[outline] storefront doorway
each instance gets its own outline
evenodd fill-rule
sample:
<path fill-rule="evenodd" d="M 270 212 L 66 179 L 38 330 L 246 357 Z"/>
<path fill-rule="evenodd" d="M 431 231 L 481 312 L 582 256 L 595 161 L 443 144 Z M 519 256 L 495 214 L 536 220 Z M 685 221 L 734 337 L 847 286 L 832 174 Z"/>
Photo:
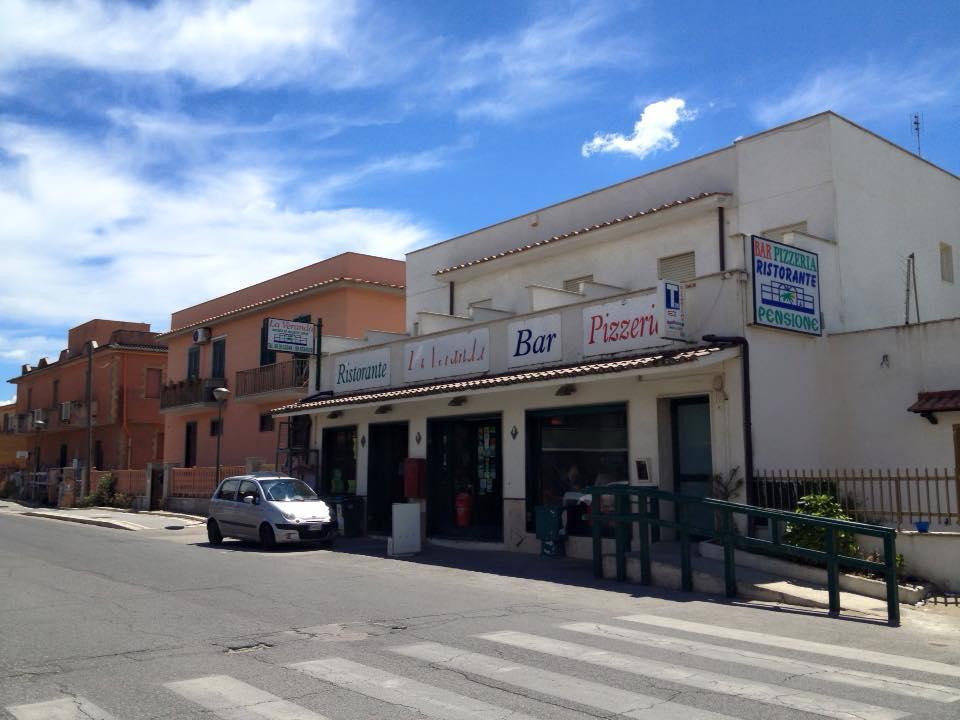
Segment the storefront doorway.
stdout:
<path fill-rule="evenodd" d="M 428 533 L 438 537 L 468 538 L 478 540 L 503 541 L 502 436 L 499 415 L 449 419 L 428 420 Z"/>
<path fill-rule="evenodd" d="M 713 480 L 709 398 L 705 396 L 671 399 L 671 422 L 675 492 L 698 497 L 711 497 Z M 689 506 L 686 520 L 696 527 L 712 530 L 714 526 L 713 512 L 709 508 Z"/>
<path fill-rule="evenodd" d="M 369 444 L 367 484 L 368 532 L 388 534 L 392 531 L 392 504 L 405 501 L 404 488 L 403 465 L 408 455 L 408 423 L 393 423 L 371 424 L 369 428 Z"/>

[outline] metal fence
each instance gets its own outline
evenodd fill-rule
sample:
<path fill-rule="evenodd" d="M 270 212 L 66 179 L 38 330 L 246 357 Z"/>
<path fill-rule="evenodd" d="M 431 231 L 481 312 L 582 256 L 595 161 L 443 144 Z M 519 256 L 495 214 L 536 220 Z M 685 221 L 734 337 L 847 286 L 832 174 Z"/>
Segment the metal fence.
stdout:
<path fill-rule="evenodd" d="M 173 497 L 198 498 L 209 499 L 217 485 L 216 467 L 193 467 L 191 468 L 171 468 L 169 495 Z M 246 465 L 220 466 L 220 478 L 246 474 Z"/>
<path fill-rule="evenodd" d="M 861 522 L 894 524 L 900 526 L 921 521 L 945 525 L 960 523 L 960 477 L 946 469 L 898 469 L 881 470 L 796 470 L 762 471 L 756 472 L 748 495 L 755 504 L 765 508 L 792 511 L 796 509 L 798 498 L 812 494 L 823 494 L 833 496 L 854 520 Z"/>

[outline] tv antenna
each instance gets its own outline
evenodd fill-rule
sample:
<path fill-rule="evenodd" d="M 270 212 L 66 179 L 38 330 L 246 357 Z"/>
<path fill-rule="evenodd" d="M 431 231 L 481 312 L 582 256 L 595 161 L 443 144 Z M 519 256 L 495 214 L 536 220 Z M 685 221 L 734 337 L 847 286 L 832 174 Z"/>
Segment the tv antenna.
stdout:
<path fill-rule="evenodd" d="M 917 149 L 917 155 L 922 158 L 921 146 L 922 116 L 920 112 L 914 112 L 912 116 L 912 127 L 913 133 L 916 137 Z"/>

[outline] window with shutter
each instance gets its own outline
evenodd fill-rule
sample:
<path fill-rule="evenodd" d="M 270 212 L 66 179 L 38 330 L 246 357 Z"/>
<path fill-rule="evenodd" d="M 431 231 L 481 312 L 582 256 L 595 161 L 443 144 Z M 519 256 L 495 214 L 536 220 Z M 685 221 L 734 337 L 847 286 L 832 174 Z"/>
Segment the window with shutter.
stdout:
<path fill-rule="evenodd" d="M 563 289 L 570 292 L 580 292 L 581 283 L 586 282 L 593 282 L 593 275 L 591 274 L 565 280 L 563 285 Z"/>
<path fill-rule="evenodd" d="M 690 252 L 658 259 L 658 278 L 662 280 L 670 280 L 678 282 L 684 282 L 692 280 L 696 277 L 695 264 L 695 252 Z"/>

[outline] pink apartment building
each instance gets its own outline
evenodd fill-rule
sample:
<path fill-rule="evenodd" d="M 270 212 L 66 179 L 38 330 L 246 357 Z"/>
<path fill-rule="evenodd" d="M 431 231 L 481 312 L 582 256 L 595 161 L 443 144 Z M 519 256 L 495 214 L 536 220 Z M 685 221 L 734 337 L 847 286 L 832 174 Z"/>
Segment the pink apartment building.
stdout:
<path fill-rule="evenodd" d="M 276 423 L 269 410 L 307 396 L 311 358 L 267 350 L 265 322 L 270 318 L 322 324 L 322 343 L 335 345 L 338 338 L 359 338 L 367 331 L 404 332 L 404 262 L 348 252 L 171 314 L 171 330 L 160 335 L 169 346 L 167 376 L 160 403 L 165 428 L 164 463 L 186 467 L 213 467 L 216 461 L 218 406 L 212 390 L 225 386 L 231 393 L 222 405 L 221 466 L 239 466 L 255 459 L 269 465 L 279 461 L 281 467 L 308 466 L 316 474 L 318 460 L 307 451 L 310 428 L 307 416 Z"/>

